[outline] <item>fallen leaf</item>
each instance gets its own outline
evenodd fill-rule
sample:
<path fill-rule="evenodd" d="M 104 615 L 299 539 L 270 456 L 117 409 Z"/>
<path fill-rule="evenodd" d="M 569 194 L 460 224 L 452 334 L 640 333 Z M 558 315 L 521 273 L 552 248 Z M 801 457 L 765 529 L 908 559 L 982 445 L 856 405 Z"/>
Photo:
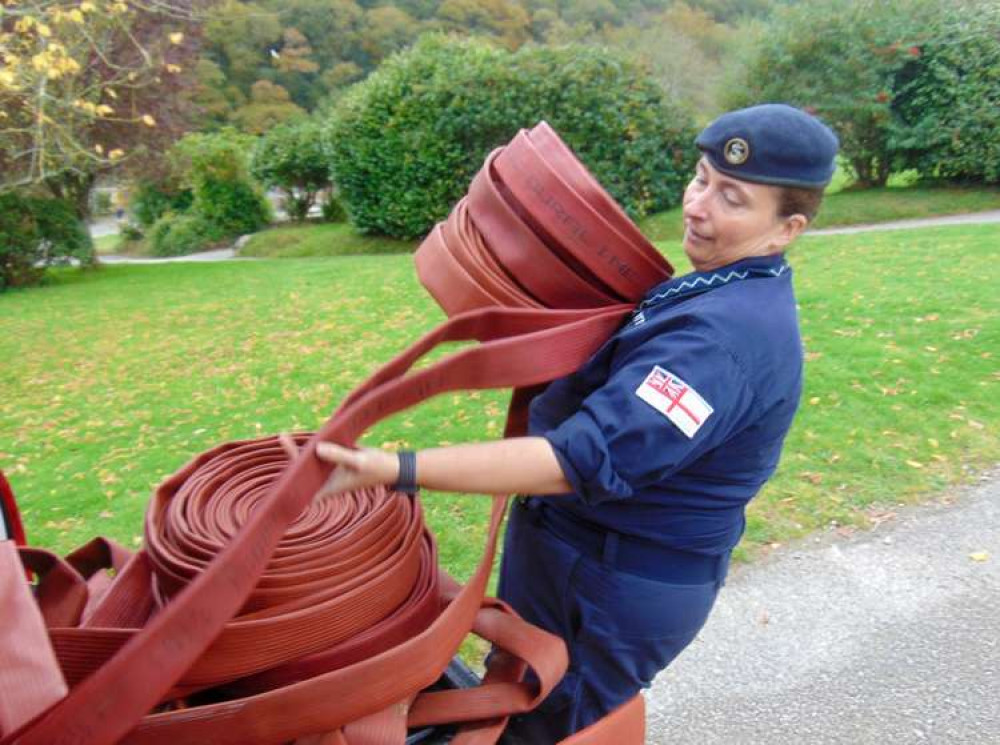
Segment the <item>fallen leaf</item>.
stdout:
<path fill-rule="evenodd" d="M 969 553 L 969 558 L 974 561 L 981 563 L 986 562 L 990 558 L 990 554 L 985 551 L 981 551 L 977 552 Z"/>

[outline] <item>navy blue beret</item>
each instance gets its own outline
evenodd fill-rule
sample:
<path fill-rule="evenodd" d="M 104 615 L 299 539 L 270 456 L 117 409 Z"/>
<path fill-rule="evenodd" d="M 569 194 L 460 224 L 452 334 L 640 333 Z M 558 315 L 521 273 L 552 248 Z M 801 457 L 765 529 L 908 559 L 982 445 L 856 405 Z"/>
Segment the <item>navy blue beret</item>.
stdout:
<path fill-rule="evenodd" d="M 784 104 L 763 104 L 726 113 L 719 117 L 701 132 L 695 142 L 716 170 L 741 180 L 768 184 L 816 188 L 826 186 L 832 178 L 839 141 L 833 131 L 817 118 L 797 108 Z"/>

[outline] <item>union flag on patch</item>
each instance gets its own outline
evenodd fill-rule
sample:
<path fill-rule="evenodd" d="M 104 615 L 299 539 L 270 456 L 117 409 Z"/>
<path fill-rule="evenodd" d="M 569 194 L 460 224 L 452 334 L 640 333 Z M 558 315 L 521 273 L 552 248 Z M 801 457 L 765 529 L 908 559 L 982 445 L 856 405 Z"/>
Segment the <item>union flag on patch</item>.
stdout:
<path fill-rule="evenodd" d="M 655 366 L 636 391 L 636 395 L 664 415 L 690 439 L 694 436 L 714 410 L 694 389 L 682 380 L 660 366 Z"/>

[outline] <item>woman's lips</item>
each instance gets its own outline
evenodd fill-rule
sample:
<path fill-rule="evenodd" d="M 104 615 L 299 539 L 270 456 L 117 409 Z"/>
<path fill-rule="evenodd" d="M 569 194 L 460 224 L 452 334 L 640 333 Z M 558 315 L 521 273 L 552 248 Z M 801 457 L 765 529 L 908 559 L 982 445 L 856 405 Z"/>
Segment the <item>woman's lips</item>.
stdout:
<path fill-rule="evenodd" d="M 697 240 L 705 242 L 709 242 L 714 239 L 699 232 L 693 228 L 689 221 L 685 226 L 689 234 Z"/>

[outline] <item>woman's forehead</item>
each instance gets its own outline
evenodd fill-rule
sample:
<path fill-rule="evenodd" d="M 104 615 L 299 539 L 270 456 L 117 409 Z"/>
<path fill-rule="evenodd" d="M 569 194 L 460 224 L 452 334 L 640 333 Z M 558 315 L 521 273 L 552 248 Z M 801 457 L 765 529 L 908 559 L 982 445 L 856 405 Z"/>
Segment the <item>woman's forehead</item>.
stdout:
<path fill-rule="evenodd" d="M 703 156 L 698 160 L 698 167 L 703 168 L 712 175 L 712 179 L 724 185 L 729 185 L 742 190 L 748 193 L 765 193 L 770 192 L 776 188 L 766 184 L 762 184 L 738 179 L 730 175 L 723 173 L 714 167 L 707 157 Z"/>

